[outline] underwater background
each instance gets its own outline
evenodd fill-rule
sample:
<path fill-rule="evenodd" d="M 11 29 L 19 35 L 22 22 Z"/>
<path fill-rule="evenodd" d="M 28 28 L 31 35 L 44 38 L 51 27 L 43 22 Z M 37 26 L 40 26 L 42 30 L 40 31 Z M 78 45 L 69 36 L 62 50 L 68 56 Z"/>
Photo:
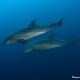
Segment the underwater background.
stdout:
<path fill-rule="evenodd" d="M 36 52 L 32 52 L 26 53 L 24 52 L 25 44 L 15 43 L 8 45 L 6 45 L 2 44 L 6 37 L 7 37 L 15 32 L 24 28 L 33 20 L 36 19 L 36 24 L 41 25 L 39 26 L 45 25 L 52 24 L 50 23 L 56 22 L 63 18 L 64 18 L 64 20 L 62 24 L 62 27 L 58 27 L 49 32 L 44 35 L 37 37 L 30 41 L 34 41 L 36 39 L 40 39 L 48 36 L 48 34 L 54 34 L 55 37 L 60 39 L 67 40 L 75 40 L 80 39 L 80 0 L 0 0 L 0 80 L 75 80 L 71 78 L 73 77 L 71 76 L 80 76 L 80 41 L 76 42 L 76 44 L 58 48 L 48 50 L 45 52 L 40 53 Z"/>

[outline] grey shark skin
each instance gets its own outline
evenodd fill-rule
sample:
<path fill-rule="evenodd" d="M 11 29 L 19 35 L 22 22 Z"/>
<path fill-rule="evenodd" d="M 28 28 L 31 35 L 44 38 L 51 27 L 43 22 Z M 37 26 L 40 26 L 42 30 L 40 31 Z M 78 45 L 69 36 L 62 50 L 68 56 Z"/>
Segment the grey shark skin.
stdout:
<path fill-rule="evenodd" d="M 63 40 L 57 39 L 45 38 L 47 39 L 38 40 L 28 45 L 26 46 L 28 47 L 26 47 L 24 52 L 39 51 L 40 52 L 50 49 L 64 46 L 68 45 L 72 45 L 75 44 L 75 41 Z"/>
<path fill-rule="evenodd" d="M 35 37 L 45 33 L 58 26 L 61 26 L 62 24 L 63 19 L 62 18 L 59 22 L 51 24 L 51 25 L 40 27 L 35 24 L 35 21 L 37 20 L 33 20 L 28 26 L 28 28 L 23 29 L 9 36 L 3 43 L 4 44 L 10 44 L 15 42 L 24 43 L 28 40 Z"/>

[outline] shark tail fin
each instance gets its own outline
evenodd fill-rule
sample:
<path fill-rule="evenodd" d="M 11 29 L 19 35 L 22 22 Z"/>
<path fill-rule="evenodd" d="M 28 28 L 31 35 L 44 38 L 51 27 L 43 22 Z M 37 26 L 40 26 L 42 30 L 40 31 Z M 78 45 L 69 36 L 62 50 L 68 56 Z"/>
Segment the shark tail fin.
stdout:
<path fill-rule="evenodd" d="M 73 40 L 72 45 L 75 45 L 79 40 L 80 42 L 80 39 L 78 39 L 74 41 Z"/>
<path fill-rule="evenodd" d="M 64 19 L 63 17 L 59 22 L 58 20 L 58 24 L 57 22 L 58 26 L 60 26 L 61 28 L 62 24 L 62 23 Z"/>
<path fill-rule="evenodd" d="M 75 45 L 76 43 L 76 41 L 74 41 L 70 44 Z"/>

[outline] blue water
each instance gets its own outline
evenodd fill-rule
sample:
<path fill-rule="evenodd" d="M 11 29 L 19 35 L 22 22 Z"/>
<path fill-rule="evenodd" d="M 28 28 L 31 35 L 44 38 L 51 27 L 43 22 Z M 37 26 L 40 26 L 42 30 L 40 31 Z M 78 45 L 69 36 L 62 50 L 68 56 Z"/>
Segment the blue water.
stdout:
<path fill-rule="evenodd" d="M 5 39 L 7 37 L 11 34 L 17 31 L 26 27 L 31 21 L 35 19 L 37 20 L 36 23 L 41 26 L 42 25 L 47 25 L 58 21 L 63 18 L 64 18 L 64 20 L 62 26 L 63 27 L 55 28 L 53 31 L 49 32 L 54 34 L 56 38 L 70 40 L 75 40 L 80 39 L 80 0 L 0 0 L 0 80 L 75 80 L 71 78 L 73 77 L 71 76 L 80 76 L 80 41 L 79 41 L 74 45 L 67 46 L 59 48 L 49 50 L 45 52 L 41 53 L 36 52 L 26 53 L 25 55 L 24 51 L 25 45 L 17 43 L 12 44 L 8 45 L 3 45 L 2 43 Z M 47 37 L 47 34 L 37 38 L 36 39 L 44 38 L 42 37 Z"/>

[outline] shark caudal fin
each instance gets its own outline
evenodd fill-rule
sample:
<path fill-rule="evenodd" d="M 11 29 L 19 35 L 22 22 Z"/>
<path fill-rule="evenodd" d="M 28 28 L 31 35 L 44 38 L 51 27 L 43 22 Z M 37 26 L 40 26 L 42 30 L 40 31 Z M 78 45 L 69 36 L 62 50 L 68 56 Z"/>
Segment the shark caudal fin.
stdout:
<path fill-rule="evenodd" d="M 70 44 L 75 45 L 79 40 L 80 42 L 80 39 L 78 39 L 74 41 Z"/>
<path fill-rule="evenodd" d="M 60 26 L 62 26 L 62 21 L 63 23 L 64 18 L 62 19 L 59 21 L 58 21 L 57 25 Z"/>
<path fill-rule="evenodd" d="M 70 44 L 73 45 L 77 44 L 76 43 L 76 41 L 74 41 Z"/>
<path fill-rule="evenodd" d="M 63 17 L 61 20 L 55 23 L 50 24 L 49 27 L 53 27 L 54 25 L 54 27 L 58 26 L 61 27 L 62 25 L 62 23 L 64 19 Z"/>

